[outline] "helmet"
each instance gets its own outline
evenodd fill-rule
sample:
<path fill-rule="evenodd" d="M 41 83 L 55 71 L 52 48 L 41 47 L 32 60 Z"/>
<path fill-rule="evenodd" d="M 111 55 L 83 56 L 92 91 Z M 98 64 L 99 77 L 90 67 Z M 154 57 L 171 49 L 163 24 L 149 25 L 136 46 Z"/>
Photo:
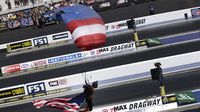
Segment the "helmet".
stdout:
<path fill-rule="evenodd" d="M 92 83 L 92 87 L 97 88 L 98 86 L 98 81 L 96 81 Z"/>

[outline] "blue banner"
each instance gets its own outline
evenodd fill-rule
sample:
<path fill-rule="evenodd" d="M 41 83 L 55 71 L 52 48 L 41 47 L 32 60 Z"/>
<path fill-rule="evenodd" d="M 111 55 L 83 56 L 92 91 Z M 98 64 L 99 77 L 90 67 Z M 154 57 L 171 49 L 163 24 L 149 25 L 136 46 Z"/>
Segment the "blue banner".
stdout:
<path fill-rule="evenodd" d="M 11 20 L 7 22 L 8 28 L 11 28 L 9 29 L 20 27 L 20 22 L 16 20 Z"/>
<path fill-rule="evenodd" d="M 197 91 L 193 92 L 193 93 L 197 100 L 197 102 L 200 102 L 200 91 Z"/>
<path fill-rule="evenodd" d="M 47 24 L 56 23 L 58 21 L 56 16 L 56 12 L 54 11 L 50 11 L 43 13 L 43 17 L 46 25 Z"/>
<path fill-rule="evenodd" d="M 62 62 L 67 61 L 75 61 L 81 58 L 83 58 L 82 53 L 74 53 L 76 54 L 71 54 L 63 56 L 56 57 L 48 59 L 48 62 L 49 64 Z"/>
<path fill-rule="evenodd" d="M 20 21 L 21 27 L 24 27 L 33 25 L 33 20 L 29 17 L 23 17 L 25 18 L 21 18 Z"/>
<path fill-rule="evenodd" d="M 191 9 L 191 13 L 193 18 L 200 17 L 200 8 L 193 8 L 195 9 Z"/>

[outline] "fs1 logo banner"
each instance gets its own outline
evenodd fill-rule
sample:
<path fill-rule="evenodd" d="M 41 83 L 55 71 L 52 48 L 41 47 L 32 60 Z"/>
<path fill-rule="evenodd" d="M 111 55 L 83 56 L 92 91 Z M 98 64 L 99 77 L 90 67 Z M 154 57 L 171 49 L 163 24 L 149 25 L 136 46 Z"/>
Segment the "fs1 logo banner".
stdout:
<path fill-rule="evenodd" d="M 48 40 L 47 37 L 41 37 L 39 38 L 33 39 L 34 45 L 34 46 L 38 46 L 47 45 L 48 44 Z"/>
<path fill-rule="evenodd" d="M 30 84 L 26 86 L 29 94 L 35 94 L 42 93 L 46 93 L 46 90 L 44 82 L 39 82 L 41 83 Z"/>

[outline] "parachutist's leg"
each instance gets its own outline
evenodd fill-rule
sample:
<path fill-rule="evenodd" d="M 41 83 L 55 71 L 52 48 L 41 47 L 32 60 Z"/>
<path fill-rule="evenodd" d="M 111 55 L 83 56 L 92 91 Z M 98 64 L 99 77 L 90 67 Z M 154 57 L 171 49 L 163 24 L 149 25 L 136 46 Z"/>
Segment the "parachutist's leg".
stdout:
<path fill-rule="evenodd" d="M 93 107 L 93 104 L 92 99 L 88 98 L 86 100 L 88 109 L 90 110 L 88 111 L 92 111 Z"/>

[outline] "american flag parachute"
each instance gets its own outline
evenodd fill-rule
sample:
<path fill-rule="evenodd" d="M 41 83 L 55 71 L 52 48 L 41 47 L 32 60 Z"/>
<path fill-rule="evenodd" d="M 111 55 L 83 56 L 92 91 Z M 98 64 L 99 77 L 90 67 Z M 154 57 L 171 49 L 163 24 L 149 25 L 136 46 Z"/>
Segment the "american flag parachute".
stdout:
<path fill-rule="evenodd" d="M 99 47 L 100 46 L 106 43 L 106 32 L 104 23 L 102 19 L 99 14 L 89 7 L 88 6 L 80 5 L 72 5 L 74 6 L 63 7 L 58 10 L 63 13 L 61 13 L 61 15 L 62 18 L 67 27 L 71 33 L 74 39 L 74 42 L 77 46 L 79 48 L 82 50 L 88 50 Z"/>

